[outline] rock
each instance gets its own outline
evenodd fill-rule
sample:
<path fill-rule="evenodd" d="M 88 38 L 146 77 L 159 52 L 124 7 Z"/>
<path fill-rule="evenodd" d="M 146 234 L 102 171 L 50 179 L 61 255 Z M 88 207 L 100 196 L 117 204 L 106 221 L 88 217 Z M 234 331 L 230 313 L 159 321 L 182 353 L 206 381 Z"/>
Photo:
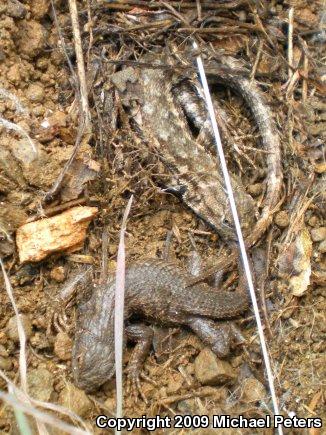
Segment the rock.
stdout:
<path fill-rule="evenodd" d="M 318 247 L 318 251 L 322 253 L 326 253 L 326 240 L 325 240 L 321 242 Z"/>
<path fill-rule="evenodd" d="M 6 142 L 10 148 L 9 157 L 9 163 L 12 168 L 11 179 L 13 179 L 21 185 L 29 184 L 42 190 L 48 190 L 53 184 L 61 173 L 64 165 L 71 156 L 73 146 L 60 147 L 52 149 L 51 153 L 46 152 L 44 148 L 34 137 L 32 139 L 24 135 L 25 137 L 18 140 L 13 138 Z M 0 170 L 2 159 L 6 157 L 0 144 Z M 15 167 L 19 162 L 19 169 Z M 11 158 L 13 154 L 15 159 Z"/>
<path fill-rule="evenodd" d="M 249 404 L 250 403 L 259 401 L 263 400 L 267 397 L 267 393 L 265 388 L 263 384 L 261 382 L 254 378 L 246 378 L 243 383 L 242 386 L 242 401 Z"/>
<path fill-rule="evenodd" d="M 9 203 L 10 202 L 1 201 L 0 212 L 0 218 L 1 226 L 7 233 L 12 234 L 19 227 L 25 223 L 27 219 L 27 215 L 22 207 L 17 206 Z"/>
<path fill-rule="evenodd" d="M 318 225 L 319 221 L 318 217 L 314 215 L 310 217 L 308 223 L 310 226 L 315 227 Z"/>
<path fill-rule="evenodd" d="M 20 19 L 24 18 L 27 12 L 27 8 L 21 3 L 17 0 L 9 0 L 7 3 L 7 13 L 10 17 L 18 19 Z"/>
<path fill-rule="evenodd" d="M 68 116 L 64 112 L 60 111 L 56 111 L 51 114 L 51 115 L 46 117 L 42 122 L 41 125 L 42 129 L 51 130 L 52 130 L 56 133 L 59 128 L 62 127 L 66 127 L 69 120 Z M 54 135 L 53 133 L 51 137 Z"/>
<path fill-rule="evenodd" d="M 326 172 L 326 163 L 324 162 L 320 163 L 316 163 L 314 169 L 316 173 L 321 174 L 325 172 Z"/>
<path fill-rule="evenodd" d="M 9 144 L 11 151 L 14 157 L 22 164 L 23 168 L 31 164 L 36 163 L 38 157 L 39 147 L 38 142 L 33 141 L 34 146 L 37 152 L 33 151 L 33 148 L 31 143 L 27 138 L 23 138 L 18 140 L 11 140 Z"/>
<path fill-rule="evenodd" d="M 8 351 L 3 344 L 0 344 L 0 355 L 1 357 L 5 357 L 5 358 L 9 356 L 9 352 Z"/>
<path fill-rule="evenodd" d="M 208 348 L 204 348 L 197 357 L 195 361 L 195 375 L 197 379 L 201 384 L 206 385 L 211 385 L 222 384 L 234 381 L 237 377 L 237 374 L 230 364 L 228 362 L 218 359 L 214 353 Z"/>
<path fill-rule="evenodd" d="M 79 389 L 69 382 L 65 387 L 60 393 L 58 402 L 63 406 L 69 409 L 81 417 L 86 417 L 92 409 L 92 402 L 88 398 L 84 391 Z"/>
<path fill-rule="evenodd" d="M 20 31 L 21 37 L 19 41 L 19 51 L 23 54 L 30 58 L 33 58 L 39 54 L 45 48 L 46 40 L 46 33 L 45 29 L 41 24 L 36 21 L 30 20 L 32 21 L 24 21 L 21 26 Z"/>
<path fill-rule="evenodd" d="M 15 63 L 8 69 L 7 74 L 7 79 L 12 83 L 16 85 L 20 84 L 21 80 L 21 75 L 19 65 L 16 63 Z"/>
<path fill-rule="evenodd" d="M 292 267 L 292 275 L 289 280 L 288 286 L 293 295 L 298 296 L 302 296 L 306 291 L 310 283 L 311 269 L 312 243 L 309 231 L 304 227 L 298 234 L 295 241 L 289 246 L 287 250 L 290 253 L 292 250 L 293 254 L 292 260 L 290 255 L 288 262 Z"/>
<path fill-rule="evenodd" d="M 9 358 L 5 358 L 7 357 L 0 356 L 0 370 L 10 371 L 12 369 L 13 365 L 12 360 Z"/>
<path fill-rule="evenodd" d="M 18 330 L 16 316 L 12 316 L 14 317 L 10 318 L 7 324 L 6 328 L 6 332 L 9 338 L 18 344 L 19 340 Z M 32 334 L 32 325 L 28 315 L 22 314 L 20 314 L 20 319 L 23 325 L 24 330 L 26 337 L 27 340 L 29 340 Z"/>
<path fill-rule="evenodd" d="M 104 403 L 105 407 L 113 414 L 115 414 L 116 406 L 116 399 L 112 397 L 111 397 L 107 399 L 106 399 Z"/>
<path fill-rule="evenodd" d="M 55 267 L 51 270 L 50 275 L 51 279 L 55 280 L 57 282 L 62 283 L 65 279 L 65 268 L 62 266 L 56 266 L 58 267 Z"/>
<path fill-rule="evenodd" d="M 56 252 L 73 252 L 82 248 L 86 235 L 86 231 L 91 220 L 97 213 L 98 209 L 95 207 L 77 206 L 51 218 L 47 218 L 28 223 L 18 228 L 16 235 L 16 240 L 20 262 L 22 263 L 30 261 L 35 262 L 39 261 Z"/>
<path fill-rule="evenodd" d="M 277 213 L 274 218 L 274 223 L 280 228 L 286 228 L 289 224 L 289 217 L 287 212 L 285 211 L 281 211 Z"/>
<path fill-rule="evenodd" d="M 41 350 L 48 349 L 52 347 L 49 341 L 49 340 L 44 333 L 40 332 L 36 332 L 31 338 L 30 341 L 31 345 L 35 348 Z"/>
<path fill-rule="evenodd" d="M 64 332 L 59 332 L 56 337 L 55 339 L 54 348 L 54 352 L 59 359 L 64 361 L 71 360 L 72 341 L 68 335 Z"/>
<path fill-rule="evenodd" d="M 326 239 L 326 227 L 318 227 L 320 228 L 315 228 L 310 231 L 312 240 L 314 242 L 322 241 Z"/>
<path fill-rule="evenodd" d="M 247 191 L 248 189 L 248 193 L 253 196 L 256 197 L 262 193 L 263 191 L 263 184 L 261 183 L 257 183 L 255 184 L 249 185 Z"/>
<path fill-rule="evenodd" d="M 44 90 L 43 86 L 36 84 L 30 84 L 29 88 L 27 89 L 26 94 L 27 98 L 32 102 L 39 103 L 43 101 L 44 97 Z"/>
<path fill-rule="evenodd" d="M 166 388 L 167 392 L 168 395 L 172 395 L 178 393 L 182 387 L 185 381 L 184 377 L 181 375 L 182 374 L 177 372 L 172 374 L 171 375 L 168 380 L 168 383 Z"/>
<path fill-rule="evenodd" d="M 30 370 L 27 377 L 29 393 L 35 399 L 42 401 L 49 401 L 53 391 L 54 375 L 48 370 L 39 366 L 38 368 Z"/>
<path fill-rule="evenodd" d="M 36 20 L 39 20 L 43 18 L 47 13 L 49 9 L 50 2 L 47 0 L 34 0 L 30 3 L 31 7 L 31 12 L 33 16 Z"/>

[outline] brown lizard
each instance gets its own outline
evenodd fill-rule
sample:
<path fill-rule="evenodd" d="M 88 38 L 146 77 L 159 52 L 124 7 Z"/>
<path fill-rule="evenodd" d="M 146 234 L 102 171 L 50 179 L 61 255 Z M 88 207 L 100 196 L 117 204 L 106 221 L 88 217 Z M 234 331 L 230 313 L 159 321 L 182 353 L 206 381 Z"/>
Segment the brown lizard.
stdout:
<path fill-rule="evenodd" d="M 181 188 L 183 201 L 227 239 L 234 238 L 232 222 L 222 180 L 215 162 L 200 143 L 194 140 L 181 110 L 176 104 L 172 89 L 174 80 L 172 71 L 149 68 L 141 69 L 128 68 L 116 74 L 113 80 L 120 92 L 121 97 L 130 108 L 136 122 L 143 128 L 147 142 L 154 146 L 169 168 Z M 160 260 L 148 260 L 129 267 L 126 273 L 126 318 L 135 313 L 160 323 L 184 324 L 190 327 L 219 355 L 225 355 L 228 345 L 226 336 L 210 319 L 234 317 L 248 308 L 248 298 L 245 292 L 240 290 L 235 293 L 223 292 L 214 292 L 205 284 L 192 284 L 200 278 L 189 278 L 176 266 Z M 79 308 L 76 336 L 73 351 L 73 371 L 76 384 L 88 390 L 96 388 L 112 376 L 114 371 L 113 317 L 115 281 L 112 276 L 106 285 L 98 286 L 89 300 Z M 219 80 L 235 88 L 244 98 L 251 108 L 263 138 L 264 147 L 269 151 L 268 166 L 272 172 L 268 179 L 267 199 L 260 223 L 260 234 L 264 229 L 268 213 L 278 200 L 281 179 L 279 157 L 279 145 L 272 119 L 256 88 L 252 88 L 247 79 L 234 78 L 232 74 L 220 73 Z M 147 326 L 129 325 L 126 329 L 127 336 L 139 342 L 130 361 L 130 373 L 136 383 L 142 364 L 150 345 L 152 333 Z M 233 177 L 232 182 L 235 191 L 240 217 L 246 228 L 254 222 L 254 202 Z M 193 121 L 207 125 L 207 118 L 202 110 L 202 118 L 194 116 Z M 183 108 L 191 116 L 191 111 L 186 103 Z M 253 243 L 255 235 L 248 238 Z"/>
<path fill-rule="evenodd" d="M 134 314 L 139 315 L 143 318 L 159 324 L 184 325 L 190 327 L 218 356 L 224 356 L 228 354 L 232 330 L 225 332 L 225 325 L 220 326 L 212 319 L 226 319 L 235 317 L 243 312 L 248 308 L 249 300 L 243 285 L 243 280 L 240 280 L 238 290 L 234 292 L 214 290 L 206 284 L 188 285 L 189 277 L 187 273 L 175 264 L 164 260 L 150 259 L 132 264 L 126 268 L 125 295 L 125 318 L 126 322 Z M 73 373 L 76 385 L 88 391 L 94 390 L 113 376 L 115 370 L 114 357 L 114 315 L 115 275 L 112 274 L 105 285 L 100 285 L 95 288 L 89 300 L 78 306 L 77 322 L 72 361 Z M 128 370 L 132 382 L 137 384 L 142 365 L 147 355 L 151 345 L 153 332 L 149 326 L 142 324 L 127 324 L 125 330 L 127 337 L 137 342 L 134 352 L 130 359 Z"/>
<path fill-rule="evenodd" d="M 198 93 L 196 105 L 190 93 L 178 90 L 178 86 L 183 79 L 180 73 L 168 68 L 162 69 L 142 66 L 138 68 L 127 68 L 115 74 L 111 80 L 117 87 L 124 103 L 130 107 L 131 114 L 140 128 L 147 143 L 155 149 L 172 174 L 174 187 L 170 191 L 178 192 L 184 201 L 195 213 L 209 224 L 226 240 L 235 240 L 235 233 L 228 200 L 224 187 L 224 180 L 218 168 L 217 159 L 212 158 L 203 144 L 194 138 L 184 114 L 184 111 L 198 128 L 207 127 L 209 140 L 213 141 L 205 104 Z M 280 147 L 278 136 L 271 114 L 258 88 L 247 79 L 232 73 L 229 69 L 215 66 L 207 69 L 209 80 L 225 84 L 233 89 L 241 95 L 252 112 L 262 138 L 263 146 L 267 152 L 268 175 L 267 180 L 267 192 L 263 211 L 253 233 L 256 211 L 255 202 L 231 173 L 231 178 L 241 224 L 249 244 L 253 244 L 267 227 L 271 211 L 279 199 L 281 182 Z M 161 60 L 156 57 L 146 56 L 147 65 L 151 59 L 154 66 L 159 67 Z"/>

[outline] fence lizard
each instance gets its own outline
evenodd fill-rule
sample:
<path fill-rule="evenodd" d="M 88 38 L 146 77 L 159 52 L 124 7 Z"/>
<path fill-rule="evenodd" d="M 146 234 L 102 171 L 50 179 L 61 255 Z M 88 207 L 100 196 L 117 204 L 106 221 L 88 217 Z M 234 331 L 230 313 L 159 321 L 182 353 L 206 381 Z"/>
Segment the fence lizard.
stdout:
<path fill-rule="evenodd" d="M 243 284 L 243 278 L 239 282 L 238 290 L 234 292 L 214 290 L 206 284 L 188 285 L 189 277 L 185 271 L 172 262 L 156 259 L 148 259 L 133 264 L 127 267 L 126 271 L 125 294 L 125 320 L 136 314 L 158 324 L 184 325 L 190 327 L 218 356 L 225 356 L 228 352 L 230 337 L 213 319 L 225 319 L 234 317 L 245 311 L 249 304 L 249 299 Z M 115 275 L 111 275 L 106 284 L 97 286 L 88 301 L 78 306 L 77 323 L 73 352 L 72 367 L 76 385 L 88 391 L 94 390 L 113 376 L 115 370 L 114 357 L 114 309 Z M 143 324 L 127 324 L 125 331 L 127 337 L 137 342 L 134 353 L 130 359 L 128 371 L 132 381 L 137 384 L 141 368 L 151 345 L 153 332 L 151 328 Z"/>
<path fill-rule="evenodd" d="M 129 67 L 113 75 L 112 80 L 119 92 L 122 100 L 129 108 L 131 116 L 138 125 L 146 142 L 155 149 L 172 174 L 173 181 L 168 189 L 179 193 L 184 203 L 218 232 L 226 240 L 234 240 L 235 236 L 232 217 L 222 175 L 219 170 L 217 160 L 211 156 L 203 144 L 194 137 L 189 126 L 185 113 L 199 129 L 204 126 L 210 135 L 210 124 L 204 102 L 198 97 L 198 104 L 194 104 L 193 99 L 182 98 L 177 86 L 183 78 L 179 73 L 170 68 L 161 69 L 142 66 L 138 68 Z M 260 222 L 256 225 L 257 237 L 261 235 L 267 222 L 266 218 L 279 199 L 281 182 L 280 147 L 278 137 L 271 114 L 257 87 L 244 77 L 238 76 L 226 69 L 214 66 L 207 69 L 208 79 L 212 82 L 222 83 L 230 87 L 243 97 L 253 115 L 262 137 L 263 146 L 267 153 L 268 174 L 267 179 L 267 192 L 263 211 Z M 230 174 L 241 224 L 245 235 L 252 235 L 255 221 L 256 209 L 254 201 L 234 175 Z M 161 60 L 157 56 L 152 58 L 152 63 L 159 67 Z M 147 65 L 152 57 L 146 57 Z M 211 134 L 208 138 L 213 141 Z"/>
<path fill-rule="evenodd" d="M 157 152 L 164 164 L 168 167 L 172 180 L 168 188 L 181 196 L 184 203 L 188 206 L 200 217 L 227 239 L 235 239 L 231 214 L 222 176 L 218 170 L 217 160 L 212 158 L 203 145 L 197 142 L 193 136 L 180 106 L 176 102 L 172 92 L 173 74 L 172 70 L 163 70 L 151 68 L 129 68 L 116 74 L 113 79 L 115 84 L 127 77 L 127 70 L 130 74 L 125 83 L 125 90 L 121 92 L 122 86 L 119 86 L 120 94 L 123 103 L 128 106 L 133 119 L 138 125 L 144 139 Z M 236 177 L 232 177 L 232 183 L 243 228 L 249 229 L 254 224 L 255 203 L 236 179 Z"/>

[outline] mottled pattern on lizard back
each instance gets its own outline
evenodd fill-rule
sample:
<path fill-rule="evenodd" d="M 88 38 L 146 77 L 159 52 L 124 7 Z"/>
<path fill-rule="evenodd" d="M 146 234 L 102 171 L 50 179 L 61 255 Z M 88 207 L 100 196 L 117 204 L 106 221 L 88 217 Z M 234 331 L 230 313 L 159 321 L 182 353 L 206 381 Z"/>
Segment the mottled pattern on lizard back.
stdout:
<path fill-rule="evenodd" d="M 131 99 L 137 100 L 140 107 L 134 110 L 135 117 L 147 142 L 156 149 L 162 161 L 166 164 L 173 176 L 174 182 L 177 186 L 182 186 L 182 199 L 195 213 L 209 224 L 226 239 L 234 239 L 233 221 L 227 196 L 225 192 L 224 181 L 219 171 L 217 159 L 213 158 L 202 145 L 196 142 L 181 108 L 175 100 L 172 90 L 174 78 L 172 71 L 142 67 L 136 70 L 137 80 L 126 84 L 126 89 L 121 92 L 122 97 L 127 96 L 128 103 Z M 231 177 L 241 223 L 244 229 L 251 228 L 254 222 L 255 210 L 255 203 L 251 197 L 237 181 L 235 177 Z"/>

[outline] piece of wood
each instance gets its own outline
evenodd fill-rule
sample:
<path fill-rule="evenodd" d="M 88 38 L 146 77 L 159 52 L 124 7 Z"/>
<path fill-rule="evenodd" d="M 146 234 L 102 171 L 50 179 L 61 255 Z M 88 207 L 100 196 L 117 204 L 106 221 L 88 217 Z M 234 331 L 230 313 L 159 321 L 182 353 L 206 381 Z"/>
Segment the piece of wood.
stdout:
<path fill-rule="evenodd" d="M 86 237 L 86 231 L 90 222 L 99 210 L 95 207 L 78 206 L 70 209 L 58 215 L 28 223 L 18 228 L 16 236 L 19 258 L 21 263 L 30 262 L 38 262 L 49 256 L 50 254 L 58 252 L 73 252 L 81 248 Z"/>

